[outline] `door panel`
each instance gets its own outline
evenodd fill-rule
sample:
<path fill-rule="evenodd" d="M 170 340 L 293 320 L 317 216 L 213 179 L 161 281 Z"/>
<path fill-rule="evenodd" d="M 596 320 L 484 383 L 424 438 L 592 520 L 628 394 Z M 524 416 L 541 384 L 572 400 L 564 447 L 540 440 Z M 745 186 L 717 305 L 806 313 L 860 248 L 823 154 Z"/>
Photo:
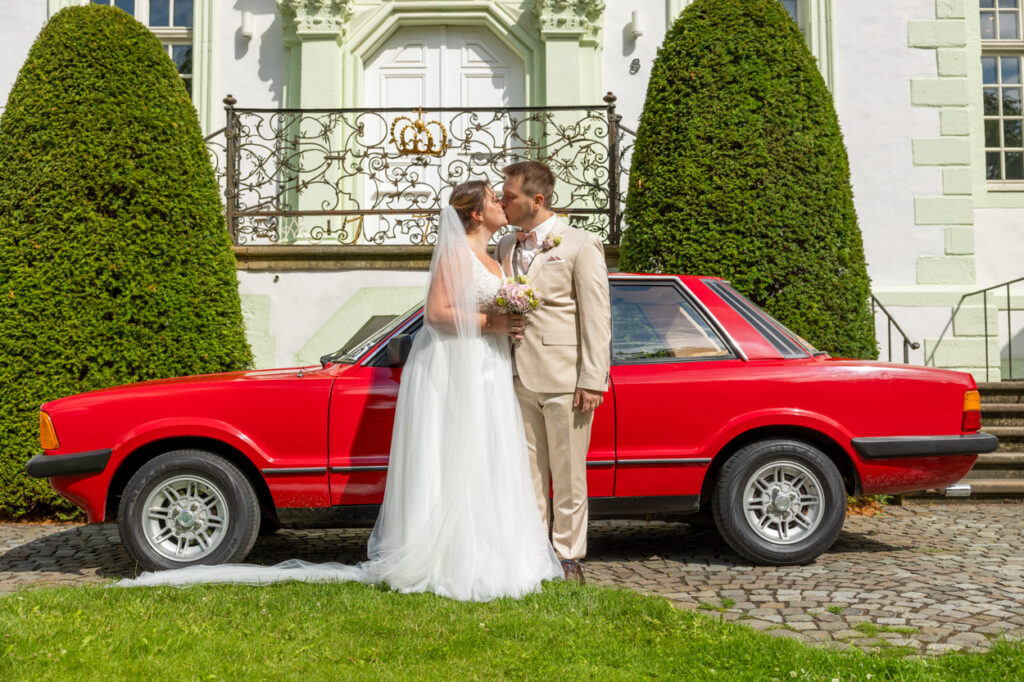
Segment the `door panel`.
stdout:
<path fill-rule="evenodd" d="M 722 424 L 723 415 L 730 412 L 726 377 L 741 371 L 745 363 L 736 357 L 697 304 L 676 283 L 630 283 L 612 284 L 613 364 L 611 375 L 616 397 L 616 496 L 698 495 L 712 455 L 704 446 Z"/>

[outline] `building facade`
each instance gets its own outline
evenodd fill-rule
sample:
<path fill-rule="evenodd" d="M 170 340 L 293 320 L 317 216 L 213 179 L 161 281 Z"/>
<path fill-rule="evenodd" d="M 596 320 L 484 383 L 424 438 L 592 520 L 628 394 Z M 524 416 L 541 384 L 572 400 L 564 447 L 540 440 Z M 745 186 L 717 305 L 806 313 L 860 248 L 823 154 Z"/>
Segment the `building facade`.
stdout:
<path fill-rule="evenodd" d="M 891 0 L 869 4 L 822 0 L 781 0 L 801 29 L 834 97 L 850 159 L 854 194 L 874 294 L 919 348 L 909 352 L 910 362 L 968 370 L 980 379 L 1004 379 L 1024 373 L 1024 344 L 1015 314 L 1024 287 L 997 287 L 983 294 L 967 294 L 1024 276 L 1024 252 L 1016 232 L 1024 219 L 1024 118 L 1021 93 L 1024 34 L 1021 0 Z M 647 77 L 667 26 L 682 12 L 689 0 L 246 0 L 102 0 L 132 13 L 162 40 L 191 93 L 205 134 L 215 135 L 225 124 L 224 96 L 232 93 L 239 108 L 282 109 L 601 106 L 605 92 L 613 92 L 624 127 L 635 129 L 646 92 Z M 334 349 L 374 316 L 400 313 L 421 296 L 426 272 L 407 254 L 354 257 L 311 248 L 286 261 L 264 257 L 256 247 L 239 250 L 239 282 L 251 341 L 260 367 L 305 364 Z M 0 99 L 3 103 L 36 34 L 51 14 L 84 0 L 0 2 Z M 903 358 L 902 339 L 880 311 L 876 320 L 882 357 Z"/>

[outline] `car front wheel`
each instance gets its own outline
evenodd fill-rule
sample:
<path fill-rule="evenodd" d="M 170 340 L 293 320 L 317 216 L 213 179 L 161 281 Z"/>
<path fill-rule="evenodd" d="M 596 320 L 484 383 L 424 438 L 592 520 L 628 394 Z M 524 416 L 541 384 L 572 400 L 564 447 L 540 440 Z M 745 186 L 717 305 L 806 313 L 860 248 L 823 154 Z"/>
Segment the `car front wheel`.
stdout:
<path fill-rule="evenodd" d="M 837 467 L 824 453 L 807 443 L 791 440 L 764 440 L 745 446 L 729 459 L 722 468 L 711 505 L 716 525 L 724 539 L 737 553 L 758 564 L 781 565 L 809 563 L 831 546 L 842 529 L 846 507 L 846 492 Z"/>
<path fill-rule="evenodd" d="M 247 478 L 232 464 L 219 456 L 200 450 L 178 450 L 163 454 L 146 463 L 128 482 L 121 499 L 118 516 L 118 525 L 122 541 L 129 554 L 146 570 L 164 570 L 200 564 L 210 565 L 240 561 L 250 552 L 260 527 L 260 514 L 257 497 Z"/>

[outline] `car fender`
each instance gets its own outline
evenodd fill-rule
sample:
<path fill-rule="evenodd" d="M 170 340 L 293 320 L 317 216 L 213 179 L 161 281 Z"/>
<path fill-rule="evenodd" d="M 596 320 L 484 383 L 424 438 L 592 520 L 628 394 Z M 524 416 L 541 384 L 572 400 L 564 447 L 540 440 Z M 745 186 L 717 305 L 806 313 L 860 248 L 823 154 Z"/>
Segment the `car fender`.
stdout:
<path fill-rule="evenodd" d="M 121 439 L 113 445 L 112 461 L 118 466 L 132 453 L 140 448 L 157 441 L 182 437 L 205 438 L 219 441 L 239 451 L 258 467 L 273 466 L 273 458 L 269 457 L 244 431 L 225 421 L 211 418 L 179 417 L 158 419 L 137 425 L 125 433 Z"/>
<path fill-rule="evenodd" d="M 851 441 L 853 435 L 842 424 L 822 414 L 798 408 L 771 408 L 746 413 L 730 419 L 714 436 L 708 444 L 707 450 L 714 458 L 723 451 L 729 443 L 749 432 L 759 429 L 773 427 L 794 427 L 812 430 L 827 437 L 839 445 L 855 465 L 860 465 L 860 457 L 852 450 Z"/>

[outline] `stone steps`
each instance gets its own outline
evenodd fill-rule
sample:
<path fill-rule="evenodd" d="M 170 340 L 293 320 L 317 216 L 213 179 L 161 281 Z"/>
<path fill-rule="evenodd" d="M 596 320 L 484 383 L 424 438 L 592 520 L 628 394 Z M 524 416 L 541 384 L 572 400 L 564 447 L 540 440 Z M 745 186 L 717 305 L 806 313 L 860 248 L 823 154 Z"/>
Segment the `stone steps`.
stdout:
<path fill-rule="evenodd" d="M 971 498 L 1010 499 L 1024 498 L 1024 381 L 1007 381 L 1003 382 L 983 382 L 978 384 L 982 402 L 981 410 L 982 430 L 1000 438 L 999 449 L 995 452 L 980 455 L 975 465 L 961 482 L 971 485 Z M 934 490 L 912 496 L 931 498 L 941 497 L 943 491 Z"/>

